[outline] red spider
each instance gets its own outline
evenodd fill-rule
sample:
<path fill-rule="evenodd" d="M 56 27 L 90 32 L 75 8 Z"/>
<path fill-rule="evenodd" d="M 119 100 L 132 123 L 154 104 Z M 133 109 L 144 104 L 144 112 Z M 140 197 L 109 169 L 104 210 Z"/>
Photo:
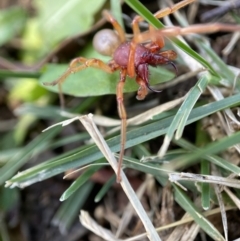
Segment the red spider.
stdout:
<path fill-rule="evenodd" d="M 177 69 L 172 61 L 177 58 L 177 54 L 172 50 L 170 50 L 159 52 L 164 46 L 164 36 L 170 36 L 183 35 L 191 33 L 203 33 L 221 31 L 231 31 L 240 30 L 239 26 L 220 24 L 193 25 L 185 28 L 175 27 L 171 27 L 158 30 L 149 25 L 149 31 L 140 34 L 139 26 L 139 22 L 144 20 L 139 16 L 135 17 L 132 23 L 133 29 L 133 39 L 128 42 L 125 37 L 125 33 L 119 24 L 108 11 L 104 11 L 103 14 L 106 19 L 112 24 L 116 32 L 109 29 L 102 30 L 95 35 L 93 42 L 93 44 L 96 50 L 103 55 L 112 56 L 112 60 L 110 62 L 106 63 L 98 59 L 87 59 L 83 57 L 79 57 L 72 60 L 66 72 L 58 79 L 49 83 L 43 83 L 46 85 L 61 85 L 70 74 L 83 70 L 89 67 L 99 68 L 106 72 L 112 73 L 120 69 L 120 79 L 117 85 L 116 93 L 118 106 L 118 110 L 121 121 L 121 145 L 118 169 L 117 174 L 117 182 L 121 181 L 120 173 L 124 152 L 126 137 L 126 122 L 127 116 L 123 101 L 123 90 L 126 76 L 134 77 L 139 86 L 137 94 L 137 99 L 142 100 L 147 96 L 148 89 L 157 92 L 150 87 L 149 80 L 149 65 L 155 67 L 159 65 L 171 64 L 177 73 Z M 176 11 L 181 8 L 195 1 L 196 0 L 184 0 L 169 8 L 162 9 L 153 15 L 157 18 L 161 18 Z"/>

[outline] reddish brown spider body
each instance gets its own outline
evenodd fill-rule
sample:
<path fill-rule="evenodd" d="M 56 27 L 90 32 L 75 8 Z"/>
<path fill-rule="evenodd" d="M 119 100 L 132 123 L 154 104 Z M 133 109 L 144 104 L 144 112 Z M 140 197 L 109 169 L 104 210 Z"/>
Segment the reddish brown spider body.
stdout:
<path fill-rule="evenodd" d="M 149 82 L 149 65 L 155 67 L 159 65 L 171 64 L 175 69 L 176 71 L 176 68 L 173 62 L 171 61 L 177 57 L 177 54 L 173 51 L 171 51 L 171 55 L 167 54 L 172 57 L 170 59 L 163 54 L 167 52 L 163 52 L 162 56 L 161 53 L 154 53 L 158 51 L 158 48 L 154 48 L 154 52 L 152 51 L 148 48 L 141 44 L 138 44 L 136 47 L 134 59 L 134 64 L 135 68 L 136 78 L 139 79 L 143 80 L 148 89 L 155 92 L 160 92 L 155 90 L 154 90 L 150 87 Z M 113 61 L 122 68 L 127 69 L 129 61 L 129 55 L 131 46 L 131 42 L 127 42 L 122 44 L 118 47 L 114 53 L 113 57 Z"/>
<path fill-rule="evenodd" d="M 155 67 L 159 65 L 171 64 L 175 67 L 174 63 L 170 60 L 176 59 L 177 55 L 174 51 L 171 51 L 172 54 L 170 59 L 160 53 L 154 53 L 158 50 L 157 49 L 156 47 L 154 52 L 153 52 L 148 48 L 141 44 L 138 44 L 136 47 L 134 59 L 134 63 L 136 76 L 140 78 L 145 81 L 146 86 L 151 90 L 152 90 L 149 86 L 149 70 L 148 65 L 150 65 Z M 118 47 L 114 53 L 113 58 L 113 59 L 117 65 L 118 64 L 121 68 L 127 68 L 129 61 L 129 55 L 131 46 L 131 42 L 127 42 L 122 44 Z"/>
<path fill-rule="evenodd" d="M 93 42 L 95 49 L 100 53 L 104 55 L 112 56 L 112 59 L 108 64 L 98 59 L 87 59 L 83 57 L 79 57 L 71 61 L 69 67 L 63 75 L 58 79 L 49 83 L 43 83 L 46 85 L 54 85 L 58 84 L 60 93 L 61 95 L 61 85 L 70 74 L 83 70 L 89 67 L 98 68 L 108 73 L 112 73 L 120 69 L 120 78 L 116 89 L 116 93 L 118 106 L 118 110 L 121 121 L 121 138 L 119 162 L 117 173 L 117 181 L 121 182 L 121 168 L 124 152 L 126 137 L 127 116 L 123 101 L 123 90 L 127 74 L 130 78 L 135 78 L 139 86 L 137 94 L 137 99 L 141 100 L 145 98 L 148 92 L 148 89 L 152 90 L 149 84 L 149 65 L 154 67 L 165 64 L 171 64 L 176 69 L 175 64 L 171 61 L 176 59 L 177 55 L 173 50 L 169 50 L 161 52 L 160 51 L 164 46 L 164 36 L 170 37 L 168 36 L 184 35 L 192 33 L 207 33 L 219 31 L 240 31 L 240 27 L 231 25 L 223 24 L 193 25 L 185 28 L 177 27 L 173 27 L 157 30 L 150 26 L 148 31 L 144 33 L 141 33 L 138 25 L 140 21 L 144 21 L 142 17 L 138 16 L 135 17 L 132 23 L 133 31 L 133 39 L 127 43 L 124 31 L 118 23 L 107 10 L 103 12 L 105 18 L 112 24 L 117 33 L 112 30 L 102 30 L 95 35 Z M 161 18 L 176 11 L 181 8 L 195 1 L 196 0 L 184 0 L 169 8 L 162 9 L 153 15 L 157 18 Z"/>

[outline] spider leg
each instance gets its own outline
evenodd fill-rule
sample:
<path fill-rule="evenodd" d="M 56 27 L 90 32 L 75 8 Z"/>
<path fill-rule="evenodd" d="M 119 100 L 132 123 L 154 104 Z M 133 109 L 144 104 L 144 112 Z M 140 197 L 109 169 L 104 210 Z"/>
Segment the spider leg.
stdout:
<path fill-rule="evenodd" d="M 171 50 L 165 50 L 167 51 L 163 51 L 159 53 L 160 55 L 168 59 L 168 60 L 172 60 L 171 61 L 176 59 L 177 57 L 177 53 L 175 51 Z"/>
<path fill-rule="evenodd" d="M 194 33 L 201 34 L 211 33 L 223 31 L 229 32 L 240 31 L 240 25 L 236 25 L 220 23 L 215 23 L 211 24 L 197 24 L 181 28 L 182 27 L 171 27 L 160 30 L 164 36 L 170 36 L 185 35 Z"/>
<path fill-rule="evenodd" d="M 170 7 L 167 7 L 161 10 L 160 10 L 154 14 L 155 17 L 159 19 L 164 17 L 175 12 L 180 9 L 191 3 L 197 1 L 195 0 L 185 0 L 183 1 L 182 1 Z M 143 17 L 142 19 L 139 21 L 143 21 Z"/>
<path fill-rule="evenodd" d="M 155 37 L 158 36 L 162 38 L 156 38 L 149 43 L 145 44 L 144 46 L 149 49 L 152 53 L 157 53 L 159 52 L 161 48 L 163 48 L 165 43 L 164 42 L 164 38 L 162 36 L 158 35 L 151 34 L 151 36 Z M 155 33 L 155 30 L 154 31 Z"/>
<path fill-rule="evenodd" d="M 51 82 L 48 82 L 42 83 L 47 86 L 51 86 L 58 85 L 59 91 L 60 100 L 62 108 L 64 107 L 64 99 L 62 94 L 62 90 L 61 86 L 62 84 L 66 79 L 69 75 L 80 71 L 85 69 L 89 67 L 92 67 L 100 69 L 108 73 L 112 73 L 118 69 L 118 66 L 115 65 L 111 63 L 109 65 L 98 59 L 88 59 L 83 57 L 80 57 L 73 59 L 69 65 L 68 69 L 56 80 Z"/>
<path fill-rule="evenodd" d="M 169 60 L 168 63 L 169 65 L 170 63 L 173 67 L 175 71 L 175 75 L 177 76 L 178 75 L 178 71 L 176 66 L 172 60 L 175 60 L 177 57 L 177 53 L 175 51 L 171 50 L 168 50 L 161 52 L 158 54 L 164 57 Z"/>
<path fill-rule="evenodd" d="M 124 103 L 123 90 L 126 78 L 127 72 L 127 70 L 126 69 L 122 69 L 120 73 L 120 79 L 117 86 L 116 93 L 118 106 L 118 110 L 119 116 L 121 120 L 121 134 L 120 151 L 118 164 L 117 177 L 117 181 L 118 183 L 121 182 L 121 170 L 123 159 L 125 146 L 126 138 L 127 119 L 127 116 L 126 111 L 124 105 Z"/>
<path fill-rule="evenodd" d="M 140 22 L 144 20 L 141 16 L 136 16 L 133 20 L 132 24 L 133 32 L 133 39 L 131 43 L 131 47 L 130 49 L 128 65 L 127 69 L 128 75 L 133 78 L 135 74 L 134 61 L 135 54 L 137 42 L 138 43 L 142 41 L 139 41 L 138 35 L 140 34 L 139 23 Z M 174 12 L 195 1 L 197 0 L 185 0 L 176 4 L 171 7 L 168 7 L 159 11 L 154 14 L 155 17 L 159 19 Z M 149 29 L 150 34 L 151 38 L 151 41 L 159 47 L 160 50 L 164 45 L 164 42 L 163 35 L 157 35 L 153 34 L 156 30 L 155 31 L 154 27 L 150 26 Z"/>
<path fill-rule="evenodd" d="M 240 31 L 240 25 L 227 24 L 221 23 L 214 23 L 210 24 L 197 24 L 185 27 L 176 27 L 178 26 L 167 27 L 163 29 L 156 30 L 156 29 L 150 32 L 139 33 L 138 37 L 137 42 L 144 42 L 148 41 L 152 39 L 154 35 L 156 35 L 168 37 L 174 37 L 178 35 L 199 34 L 219 32 L 221 31 L 226 32 L 231 32 Z"/>
<path fill-rule="evenodd" d="M 139 87 L 136 98 L 138 99 L 136 100 L 143 100 L 146 96 L 148 93 L 147 87 L 148 89 L 149 87 L 150 86 L 146 84 L 146 81 L 145 81 L 141 78 L 138 76 L 136 77 L 136 81 L 140 87 Z"/>
<path fill-rule="evenodd" d="M 68 69 L 56 80 L 51 82 L 45 82 L 44 85 L 51 86 L 57 85 L 58 84 L 62 84 L 66 79 L 69 75 L 77 72 L 89 67 L 92 67 L 101 69 L 106 72 L 111 73 L 115 71 L 108 65 L 102 61 L 98 59 L 88 59 L 83 57 L 79 57 L 74 59 L 73 59 L 69 65 Z M 80 64 L 82 65 L 79 65 Z"/>
<path fill-rule="evenodd" d="M 104 10 L 103 13 L 104 16 L 107 20 L 109 22 L 113 25 L 114 28 L 117 32 L 119 36 L 120 40 L 122 43 L 126 41 L 125 33 L 122 27 L 121 26 L 113 16 L 106 10 Z"/>

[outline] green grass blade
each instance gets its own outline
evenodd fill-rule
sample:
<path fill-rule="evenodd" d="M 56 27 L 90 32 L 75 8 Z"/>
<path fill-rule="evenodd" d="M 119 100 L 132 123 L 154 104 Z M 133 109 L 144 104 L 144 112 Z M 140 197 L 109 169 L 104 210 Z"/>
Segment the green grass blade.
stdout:
<path fill-rule="evenodd" d="M 162 28 L 165 26 L 155 17 L 153 15 L 140 1 L 136 0 L 125 0 L 126 3 L 137 13 L 141 16 L 150 24 L 157 28 L 157 29 Z"/>
<path fill-rule="evenodd" d="M 164 156 L 167 150 L 176 130 L 177 130 L 176 135 L 176 139 L 178 139 L 181 137 L 189 116 L 195 104 L 202 93 L 205 89 L 209 81 L 209 75 L 203 75 L 199 80 L 195 86 L 189 91 L 188 95 L 182 104 L 174 118 L 167 133 L 166 134 L 163 144 L 160 150 L 159 155 L 160 157 Z"/>
<path fill-rule="evenodd" d="M 210 209 L 210 184 L 206 183 L 201 183 L 201 194 L 202 206 L 204 210 L 206 210 Z M 201 174 L 206 175 L 210 175 L 210 163 L 208 161 L 204 160 L 202 161 L 201 162 Z"/>
<path fill-rule="evenodd" d="M 240 133 L 239 131 L 231 136 L 223 138 L 221 140 L 209 144 L 204 147 L 196 149 L 196 147 L 190 143 L 185 140 L 181 139 L 179 140 L 175 140 L 175 143 L 189 150 L 194 152 L 189 154 L 183 155 L 179 159 L 177 158 L 173 161 L 171 163 L 176 169 L 188 166 L 194 163 L 197 159 L 202 158 L 203 158 L 229 171 L 238 175 L 239 175 L 240 171 L 239 167 L 227 161 L 222 158 L 212 154 L 216 153 L 221 152 L 229 147 L 239 143 Z"/>
<path fill-rule="evenodd" d="M 90 167 L 74 181 L 71 185 L 62 195 L 60 199 L 60 201 L 64 201 L 70 197 L 74 193 L 85 183 L 86 183 L 93 174 L 101 168 L 101 165 L 97 166 L 92 166 Z"/>
<path fill-rule="evenodd" d="M 77 168 L 87 164 L 89 164 L 103 157 L 103 156 L 95 145 L 85 146 L 85 147 L 74 150 L 65 154 L 52 159 L 41 164 L 24 171 L 13 177 L 8 181 L 8 185 L 16 185 L 25 183 L 27 185 L 34 182 L 40 181 L 65 171 L 72 168 Z M 128 148 L 165 134 L 169 127 L 169 123 L 171 123 L 174 117 L 169 117 L 155 122 L 154 122 L 127 132 L 126 148 Z M 186 124 L 189 124 L 218 111 L 229 107 L 235 105 L 239 105 L 240 101 L 240 94 L 234 96 L 228 97 L 222 100 L 193 109 Z M 119 151 L 120 146 L 119 142 L 121 137 L 117 136 L 108 140 L 107 143 L 110 147 L 113 153 Z"/>
<path fill-rule="evenodd" d="M 33 78 L 35 79 L 40 77 L 41 75 L 41 73 L 39 72 L 21 71 L 12 71 L 0 69 L 0 80 L 4 80 L 4 78 L 9 78 L 7 77 L 16 78 L 31 78 L 29 79 Z"/>
<path fill-rule="evenodd" d="M 116 182 L 116 177 L 114 174 L 103 186 L 100 190 L 95 197 L 94 201 L 97 202 L 101 201 L 102 199 L 106 194 L 109 190 L 112 185 Z"/>
<path fill-rule="evenodd" d="M 196 146 L 200 147 L 200 148 L 205 146 L 206 144 L 210 142 L 210 139 L 208 134 L 205 130 L 204 132 L 202 126 L 202 121 L 198 121 L 196 131 Z M 202 183 L 200 184 L 201 192 L 201 196 L 202 208 L 205 210 L 209 210 L 210 208 L 210 188 L 210 184 L 206 183 Z M 201 164 L 200 162 L 201 168 L 201 174 L 206 175 L 210 175 L 210 167 L 211 163 L 202 157 Z"/>
<path fill-rule="evenodd" d="M 64 202 L 62 204 L 58 210 L 57 211 L 53 218 L 52 223 L 58 226 L 60 230 L 63 234 L 67 232 L 78 215 L 80 210 L 86 202 L 88 200 L 90 192 L 91 192 L 94 186 L 92 182 L 88 182 L 83 185 L 68 199 Z"/>
<path fill-rule="evenodd" d="M 3 185 L 6 180 L 14 175 L 19 169 L 20 168 L 32 157 L 32 155 L 42 151 L 42 145 L 46 145 L 46 143 L 59 133 L 59 127 L 48 132 L 44 133 L 40 135 L 31 142 L 24 148 L 23 148 L 16 154 L 12 157 L 12 159 L 7 162 L 0 170 L 0 185 Z"/>
<path fill-rule="evenodd" d="M 175 199 L 178 203 L 186 212 L 192 216 L 194 220 L 210 237 L 214 240 L 224 241 L 225 240 L 219 231 L 215 228 L 213 224 L 208 221 L 197 209 L 190 199 L 189 198 L 187 194 L 183 192 L 184 191 L 177 186 L 178 185 L 173 184 L 175 192 Z"/>
<path fill-rule="evenodd" d="M 199 80 L 195 86 L 190 90 L 188 95 L 184 102 L 183 103 L 180 108 L 182 109 L 183 114 L 179 119 L 179 125 L 176 131 L 175 139 L 179 139 L 182 137 L 183 131 L 185 127 L 187 120 L 195 104 L 201 95 L 205 90 L 209 82 L 210 76 L 208 75 L 203 75 Z M 171 130 L 171 125 L 170 128 Z"/>
<path fill-rule="evenodd" d="M 217 55 L 215 51 L 213 51 L 213 49 L 205 43 L 203 42 L 201 42 L 200 45 L 201 49 L 204 49 L 209 57 L 211 57 L 215 65 L 216 64 L 218 66 L 219 72 L 221 76 L 230 82 L 231 86 L 232 86 L 235 75 L 232 70 L 230 70 L 226 63 L 224 63 L 222 59 Z"/>

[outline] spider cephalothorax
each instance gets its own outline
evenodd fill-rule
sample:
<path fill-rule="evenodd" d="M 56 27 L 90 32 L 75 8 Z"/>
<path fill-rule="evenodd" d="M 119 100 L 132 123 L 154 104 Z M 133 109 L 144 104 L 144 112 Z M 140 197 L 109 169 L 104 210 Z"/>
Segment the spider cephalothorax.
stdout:
<path fill-rule="evenodd" d="M 149 82 L 149 65 L 155 67 L 159 65 L 171 64 L 175 69 L 176 71 L 176 67 L 175 64 L 171 61 L 174 60 L 177 56 L 177 54 L 173 51 L 171 51 L 171 59 L 167 58 L 169 57 L 164 56 L 164 51 L 162 55 L 161 52 L 157 53 L 153 52 L 148 48 L 141 44 L 139 44 L 136 48 L 134 60 L 135 71 L 136 75 L 136 80 L 141 79 L 149 90 L 156 92 L 161 92 L 151 88 Z M 113 61 L 114 59 L 115 63 L 122 67 L 127 68 L 128 64 L 130 50 L 131 44 L 130 42 L 127 42 L 122 44 L 115 50 L 113 57 Z M 145 96 L 139 97 L 141 96 L 137 96 L 138 100 L 145 98 Z"/>

